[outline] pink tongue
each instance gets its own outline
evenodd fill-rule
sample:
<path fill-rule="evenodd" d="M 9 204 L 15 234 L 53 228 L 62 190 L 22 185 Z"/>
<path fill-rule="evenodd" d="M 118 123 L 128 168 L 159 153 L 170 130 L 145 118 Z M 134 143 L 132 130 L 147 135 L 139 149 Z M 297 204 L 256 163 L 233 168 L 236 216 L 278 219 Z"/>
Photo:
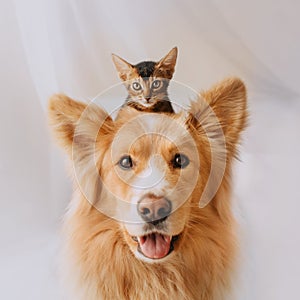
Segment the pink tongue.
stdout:
<path fill-rule="evenodd" d="M 170 249 L 171 237 L 169 236 L 164 236 L 160 234 L 156 233 L 154 233 L 149 235 L 141 237 L 140 240 L 140 244 L 141 250 L 145 256 L 146 256 L 153 259 L 154 258 L 162 258 L 166 256 L 169 253 Z"/>

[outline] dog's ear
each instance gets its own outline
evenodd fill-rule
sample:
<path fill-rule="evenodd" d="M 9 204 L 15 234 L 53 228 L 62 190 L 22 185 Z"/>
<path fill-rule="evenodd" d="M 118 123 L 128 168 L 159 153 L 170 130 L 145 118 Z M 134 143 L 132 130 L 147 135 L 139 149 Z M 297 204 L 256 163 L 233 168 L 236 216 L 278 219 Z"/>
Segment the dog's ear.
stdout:
<path fill-rule="evenodd" d="M 51 97 L 49 101 L 48 111 L 50 126 L 52 127 L 54 134 L 60 145 L 65 148 L 70 156 L 72 152 L 72 148 L 76 143 L 76 148 L 85 147 L 89 145 L 93 146 L 100 132 L 104 133 L 109 130 L 112 124 L 112 119 L 108 117 L 107 113 L 94 103 L 86 104 L 74 100 L 62 94 L 58 94 Z"/>
<path fill-rule="evenodd" d="M 235 152 L 236 145 L 239 139 L 240 133 L 246 126 L 247 116 L 246 89 L 244 84 L 239 78 L 229 78 L 216 85 L 209 90 L 202 93 L 197 101 L 191 103 L 189 123 L 193 123 L 193 126 L 207 135 L 209 139 L 215 139 L 220 138 L 220 134 L 224 134 L 225 141 L 227 149 L 233 153 Z"/>

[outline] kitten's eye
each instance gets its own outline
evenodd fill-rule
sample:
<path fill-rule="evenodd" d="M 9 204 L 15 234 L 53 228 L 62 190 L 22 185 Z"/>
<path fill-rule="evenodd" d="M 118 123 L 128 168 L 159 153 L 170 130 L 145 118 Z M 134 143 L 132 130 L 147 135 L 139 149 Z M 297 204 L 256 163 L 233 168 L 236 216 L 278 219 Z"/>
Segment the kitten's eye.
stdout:
<path fill-rule="evenodd" d="M 134 82 L 132 85 L 132 88 L 137 91 L 140 90 L 141 90 L 142 87 L 141 86 L 138 82 Z"/>
<path fill-rule="evenodd" d="M 161 86 L 161 81 L 159 80 L 155 80 L 154 82 L 153 80 L 152 87 L 152 88 L 157 89 Z"/>
<path fill-rule="evenodd" d="M 186 167 L 187 165 L 188 167 L 189 162 L 190 162 L 188 157 L 183 154 L 176 153 L 172 161 L 172 164 L 174 168 L 181 168 L 181 169 Z"/>
<path fill-rule="evenodd" d="M 131 157 L 128 155 L 123 156 L 121 159 L 120 159 L 118 163 L 121 168 L 125 170 L 128 170 L 132 168 L 133 167 L 133 163 Z"/>

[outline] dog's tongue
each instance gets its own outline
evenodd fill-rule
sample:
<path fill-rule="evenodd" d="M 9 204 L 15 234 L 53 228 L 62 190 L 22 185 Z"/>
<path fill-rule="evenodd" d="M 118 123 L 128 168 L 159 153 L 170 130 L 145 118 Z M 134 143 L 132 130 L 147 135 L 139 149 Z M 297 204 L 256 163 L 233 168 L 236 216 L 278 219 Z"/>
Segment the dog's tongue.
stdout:
<path fill-rule="evenodd" d="M 150 257 L 148 258 L 156 259 L 165 257 L 169 252 L 170 250 L 171 238 L 170 236 L 166 236 L 156 233 L 152 233 L 152 234 L 144 236 L 140 238 L 140 244 L 141 250 L 145 256 Z"/>

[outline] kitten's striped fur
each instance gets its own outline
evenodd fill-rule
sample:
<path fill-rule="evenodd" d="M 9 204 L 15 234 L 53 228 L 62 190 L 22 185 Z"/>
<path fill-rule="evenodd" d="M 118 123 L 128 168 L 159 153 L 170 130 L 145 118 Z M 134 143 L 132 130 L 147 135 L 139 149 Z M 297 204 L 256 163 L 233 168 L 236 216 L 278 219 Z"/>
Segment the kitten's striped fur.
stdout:
<path fill-rule="evenodd" d="M 174 111 L 168 96 L 168 90 L 169 82 L 172 78 L 175 68 L 177 56 L 177 47 L 174 47 L 169 53 L 158 62 L 150 61 L 144 61 L 137 64 L 133 65 L 116 55 L 112 54 L 113 61 L 120 77 L 123 81 L 126 88 L 127 88 L 128 94 L 127 98 L 123 106 L 131 106 L 140 111 L 155 112 L 161 112 L 174 113 Z"/>

